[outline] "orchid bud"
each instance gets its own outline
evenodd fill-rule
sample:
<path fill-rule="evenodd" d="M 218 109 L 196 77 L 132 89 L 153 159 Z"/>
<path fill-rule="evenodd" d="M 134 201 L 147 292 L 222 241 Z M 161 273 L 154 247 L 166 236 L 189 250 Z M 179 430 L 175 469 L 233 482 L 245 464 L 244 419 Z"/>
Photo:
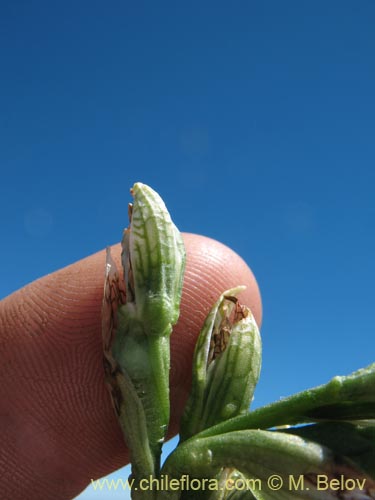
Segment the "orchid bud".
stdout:
<path fill-rule="evenodd" d="M 213 307 L 208 315 L 197 341 L 193 362 L 193 376 L 191 393 L 182 419 L 180 433 L 182 441 L 208 427 L 247 411 L 252 400 L 254 391 L 259 377 L 261 364 L 261 342 L 258 328 L 249 308 L 240 304 L 236 296 L 245 287 L 237 287 L 223 293 Z"/>
<path fill-rule="evenodd" d="M 141 183 L 135 183 L 131 191 L 134 198 L 134 204 L 129 206 L 130 226 L 124 231 L 123 242 L 122 262 L 125 274 L 128 310 L 134 312 L 135 316 L 141 321 L 144 332 L 148 335 L 169 335 L 178 318 L 181 295 L 185 261 L 185 252 L 182 236 L 172 221 L 168 211 L 162 199 L 156 192 L 146 185 Z"/>

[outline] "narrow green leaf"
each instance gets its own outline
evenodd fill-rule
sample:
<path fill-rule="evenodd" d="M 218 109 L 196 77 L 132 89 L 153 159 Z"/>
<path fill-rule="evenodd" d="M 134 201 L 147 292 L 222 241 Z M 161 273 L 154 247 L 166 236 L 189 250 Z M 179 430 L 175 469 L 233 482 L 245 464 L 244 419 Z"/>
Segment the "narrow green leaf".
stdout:
<path fill-rule="evenodd" d="M 375 479 L 375 422 L 369 423 L 356 424 L 345 422 L 323 422 L 325 423 L 314 424 L 290 428 L 280 431 L 289 434 L 293 434 L 318 443 L 330 449 L 339 455 L 346 456 L 358 465 L 358 467 Z"/>
<path fill-rule="evenodd" d="M 238 416 L 202 431 L 198 437 L 205 437 L 238 430 L 257 428 L 265 429 L 277 426 L 299 424 L 322 420 L 340 420 L 345 410 L 345 420 L 370 419 L 375 419 L 374 403 L 375 399 L 375 363 L 365 368 L 361 369 L 347 376 L 336 376 L 328 383 L 312 389 L 306 390 L 271 404 L 257 409 L 243 416 Z"/>
<path fill-rule="evenodd" d="M 358 468 L 352 461 L 336 454 L 326 447 L 299 436 L 275 431 L 248 430 L 246 431 L 237 431 L 205 438 L 193 438 L 183 443 L 171 454 L 161 472 L 178 478 L 187 473 L 190 477 L 203 478 L 215 477 L 223 467 L 233 467 L 249 478 L 248 488 L 258 500 L 292 499 L 310 500 L 337 499 L 336 480 L 340 480 L 340 498 L 375 499 L 375 481 Z"/>

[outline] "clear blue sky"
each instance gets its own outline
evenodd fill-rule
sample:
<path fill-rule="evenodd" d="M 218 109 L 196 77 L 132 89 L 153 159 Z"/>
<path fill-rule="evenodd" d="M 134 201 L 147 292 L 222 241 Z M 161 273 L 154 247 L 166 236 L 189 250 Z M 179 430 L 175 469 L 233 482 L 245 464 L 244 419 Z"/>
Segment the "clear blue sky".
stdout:
<path fill-rule="evenodd" d="M 33 280 L 118 241 L 127 222 L 128 189 L 137 179 L 152 186 L 162 195 L 180 230 L 206 234 L 231 246 L 250 264 L 259 282 L 264 302 L 263 345 L 263 369 L 255 400 L 256 406 L 328 380 L 333 375 L 347 373 L 374 361 L 375 199 L 375 2 L 341 0 L 302 2 L 298 0 L 157 2 L 145 1 L 66 1 L 62 2 L 13 0 L 0 2 L 0 136 L 1 298 Z M 82 499 L 99 498 L 89 492 Z"/>

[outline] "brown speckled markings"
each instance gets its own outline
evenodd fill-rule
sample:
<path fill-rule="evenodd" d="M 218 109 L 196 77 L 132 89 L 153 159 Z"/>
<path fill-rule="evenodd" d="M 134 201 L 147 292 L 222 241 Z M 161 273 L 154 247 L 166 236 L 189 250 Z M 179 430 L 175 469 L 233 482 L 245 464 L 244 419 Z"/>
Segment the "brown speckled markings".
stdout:
<path fill-rule="evenodd" d="M 111 256 L 110 248 L 106 249 L 106 266 L 104 290 L 102 309 L 102 327 L 103 349 L 103 360 L 105 376 L 105 380 L 109 389 L 112 403 L 117 416 L 119 416 L 122 402 L 123 401 L 116 377 L 119 371 L 119 369 L 111 354 L 111 347 L 117 327 L 117 314 L 118 308 L 126 302 L 126 296 L 125 285 Z"/>
<path fill-rule="evenodd" d="M 118 307 L 126 303 L 126 296 L 125 285 L 111 256 L 110 248 L 107 248 L 106 253 L 106 268 L 102 309 L 102 322 L 103 344 L 104 350 L 106 353 L 109 351 L 117 325 L 117 315 Z"/>
<path fill-rule="evenodd" d="M 207 362 L 207 366 L 223 352 L 224 352 L 228 344 L 231 330 L 232 330 L 234 324 L 247 316 L 248 312 L 239 302 L 236 296 L 225 296 L 225 300 L 235 303 L 234 309 L 229 317 L 224 316 L 218 328 L 214 328 L 212 334 Z"/>

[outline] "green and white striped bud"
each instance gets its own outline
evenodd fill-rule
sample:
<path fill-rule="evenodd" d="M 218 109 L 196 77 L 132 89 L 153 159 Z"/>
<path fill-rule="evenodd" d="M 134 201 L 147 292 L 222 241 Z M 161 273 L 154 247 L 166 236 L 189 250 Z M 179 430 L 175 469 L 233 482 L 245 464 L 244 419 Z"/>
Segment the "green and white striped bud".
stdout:
<path fill-rule="evenodd" d="M 249 308 L 240 304 L 236 296 L 245 287 L 238 287 L 226 291 L 220 296 L 207 317 L 197 342 L 194 355 L 192 385 L 191 393 L 182 418 L 180 433 L 182 441 L 208 427 L 227 419 L 246 412 L 249 408 L 260 373 L 261 363 L 261 341 L 258 328 Z"/>
<path fill-rule="evenodd" d="M 122 258 L 126 290 L 122 290 L 122 281 L 108 250 L 107 255 L 105 291 L 103 305 L 103 329 L 104 361 L 108 384 L 111 390 L 112 400 L 130 453 L 133 477 L 136 483 L 143 478 L 154 477 L 159 473 L 161 447 L 168 427 L 170 410 L 169 393 L 170 348 L 169 339 L 172 329 L 178 318 L 184 272 L 185 252 L 181 235 L 172 221 L 163 201 L 157 193 L 144 184 L 136 183 L 131 191 L 134 197 L 134 205 L 129 205 L 130 225 L 124 232 Z M 132 498 L 154 498 L 154 491 L 144 492 L 134 487 Z"/>
<path fill-rule="evenodd" d="M 178 318 L 185 262 L 185 251 L 182 236 L 172 221 L 168 211 L 161 197 L 147 185 L 140 183 L 136 183 L 131 190 L 134 200 L 134 204 L 129 206 L 130 227 L 124 231 L 123 243 L 122 262 L 125 273 L 128 311 L 134 310 L 134 314 L 141 320 L 144 332 L 149 335 L 169 335 Z"/>

